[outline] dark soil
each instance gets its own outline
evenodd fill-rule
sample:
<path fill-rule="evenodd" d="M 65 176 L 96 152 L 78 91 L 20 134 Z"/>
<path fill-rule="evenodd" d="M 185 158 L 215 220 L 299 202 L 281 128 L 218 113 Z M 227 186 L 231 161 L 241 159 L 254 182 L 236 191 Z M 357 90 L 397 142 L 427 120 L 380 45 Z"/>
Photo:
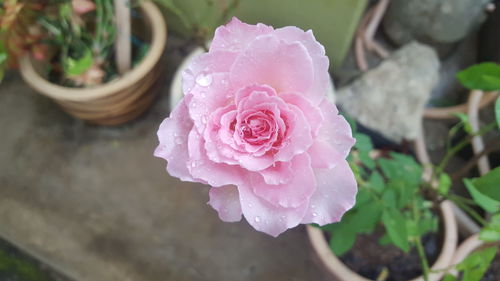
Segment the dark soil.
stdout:
<path fill-rule="evenodd" d="M 392 245 L 381 246 L 378 241 L 381 236 L 380 232 L 369 235 L 358 235 L 355 243 L 352 249 L 340 258 L 350 269 L 367 278 L 374 280 L 379 276 L 384 269 L 388 271 L 388 276 L 387 281 L 408 280 L 420 276 L 422 273 L 420 260 L 416 249 L 412 249 L 409 253 L 405 253 L 398 248 Z M 429 265 L 432 265 L 438 257 L 442 239 L 439 234 L 432 233 L 427 235 L 422 238 Z"/>

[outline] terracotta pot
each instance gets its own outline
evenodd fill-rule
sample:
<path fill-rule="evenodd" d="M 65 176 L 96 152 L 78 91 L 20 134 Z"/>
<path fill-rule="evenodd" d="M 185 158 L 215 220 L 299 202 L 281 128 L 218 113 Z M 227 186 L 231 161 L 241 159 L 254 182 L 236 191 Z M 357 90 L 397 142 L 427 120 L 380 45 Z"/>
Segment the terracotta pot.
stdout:
<path fill-rule="evenodd" d="M 41 63 L 27 56 L 20 60 L 20 70 L 24 79 L 29 85 L 40 93 L 52 99 L 57 103 L 68 113 L 74 117 L 102 125 L 114 125 L 124 123 L 137 117 L 147 109 L 154 99 L 154 95 L 150 90 L 160 74 L 160 60 L 165 47 L 167 34 L 167 26 L 159 9 L 152 2 L 141 2 L 141 8 L 146 27 L 150 29 L 150 47 L 148 52 L 138 65 L 120 77 L 104 84 L 93 87 L 83 88 L 75 88 L 65 87 L 49 82 L 43 74 Z"/>
<path fill-rule="evenodd" d="M 345 281 L 371 281 L 353 271 L 338 258 L 334 254 L 330 248 L 327 240 L 321 229 L 308 225 L 307 228 L 307 232 L 311 243 L 315 252 L 318 256 L 321 262 L 331 274 L 340 280 Z M 444 228 L 444 237 L 441 251 L 436 261 L 432 266 L 432 270 L 444 269 L 450 265 L 457 245 L 457 226 L 450 201 L 443 201 L 440 206 Z M 438 273 L 433 273 L 429 275 L 429 280 L 434 281 L 440 280 L 444 273 L 443 271 Z M 423 277 L 417 277 L 411 281 L 423 281 Z"/>

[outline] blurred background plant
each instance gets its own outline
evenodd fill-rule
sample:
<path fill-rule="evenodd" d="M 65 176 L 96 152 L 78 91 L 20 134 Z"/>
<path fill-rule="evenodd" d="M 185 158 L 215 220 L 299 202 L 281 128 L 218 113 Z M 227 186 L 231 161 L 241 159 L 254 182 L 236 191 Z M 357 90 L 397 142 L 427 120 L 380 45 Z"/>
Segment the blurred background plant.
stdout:
<path fill-rule="evenodd" d="M 480 227 L 479 238 L 491 246 L 476 252 L 454 267 L 465 277 L 461 280 L 479 281 L 485 273 L 494 257 L 500 240 L 500 190 L 498 186 L 500 179 L 500 166 L 476 178 L 467 178 L 471 168 L 477 166 L 482 156 L 500 150 L 499 141 L 495 139 L 484 147 L 482 154 L 474 156 L 465 167 L 451 175 L 445 172 L 451 158 L 473 142 L 474 138 L 500 129 L 500 98 L 497 97 L 494 109 L 496 117 L 494 121 L 474 130 L 467 114 L 458 114 L 459 120 L 449 131 L 447 149 L 439 164 L 422 165 L 416 162 L 412 156 L 394 152 L 384 152 L 376 151 L 374 158 L 374 147 L 369 136 L 356 132 L 356 124 L 350 121 L 356 140 L 355 148 L 348 158 L 359 185 L 355 207 L 344 215 L 341 222 L 320 227 L 330 235 L 330 247 L 336 255 L 341 256 L 351 250 L 360 234 L 381 233 L 379 245 L 394 245 L 407 254 L 414 247 L 421 261 L 422 272 L 426 281 L 431 271 L 427 257 L 424 251 L 423 237 L 438 230 L 437 206 L 444 200 L 450 200 L 471 217 Z M 482 63 L 468 68 L 458 73 L 457 78 L 464 87 L 476 91 L 500 91 L 500 65 L 493 63 Z M 461 196 L 451 188 L 453 184 L 463 182 L 470 196 Z M 452 142 L 461 130 L 467 134 L 456 143 Z M 454 276 L 449 274 L 444 278 L 448 281 L 456 280 Z"/>

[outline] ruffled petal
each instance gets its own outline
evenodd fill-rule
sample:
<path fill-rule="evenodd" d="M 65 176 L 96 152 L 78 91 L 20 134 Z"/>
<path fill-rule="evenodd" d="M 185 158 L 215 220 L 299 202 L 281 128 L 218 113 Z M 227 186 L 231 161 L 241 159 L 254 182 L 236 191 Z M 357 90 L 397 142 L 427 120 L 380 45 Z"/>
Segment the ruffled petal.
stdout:
<path fill-rule="evenodd" d="M 222 221 L 229 222 L 236 222 L 241 220 L 242 216 L 241 204 L 240 204 L 238 191 L 237 187 L 228 185 L 227 186 L 215 187 L 211 188 L 209 192 L 209 200 L 208 204 L 218 212 L 219 217 Z"/>
<path fill-rule="evenodd" d="M 317 182 L 317 189 L 310 199 L 308 209 L 301 223 L 305 224 L 314 223 L 321 225 L 329 224 L 340 221 L 343 214 L 354 206 L 357 190 L 357 184 L 354 176 L 346 160 L 344 160 L 331 169 L 314 169 Z"/>
<path fill-rule="evenodd" d="M 293 158 L 291 162 L 291 170 L 296 173 L 293 173 L 285 184 L 269 185 L 261 174 L 254 173 L 251 177 L 251 183 L 254 193 L 261 198 L 276 206 L 280 206 L 286 208 L 293 208 L 298 207 L 309 201 L 309 199 L 315 191 L 316 187 L 316 181 L 315 177 L 308 154 L 304 153 Z M 268 172 L 267 177 L 271 176 Z M 286 165 L 282 167 L 286 168 Z"/>
<path fill-rule="evenodd" d="M 274 205 L 256 195 L 250 185 L 246 184 L 238 186 L 242 211 L 248 223 L 257 230 L 268 234 L 272 236 L 276 237 L 283 232 L 298 225 L 302 219 L 307 209 L 307 203 L 301 205 L 296 208 L 285 208 Z"/>
<path fill-rule="evenodd" d="M 343 157 L 345 159 L 349 153 L 356 140 L 352 136 L 352 131 L 348 123 L 343 116 L 339 115 L 336 106 L 327 100 L 325 98 L 320 105 L 324 119 L 323 125 L 320 129 L 317 139 L 323 141 L 324 143 L 331 144 Z"/>
<path fill-rule="evenodd" d="M 246 49 L 236 59 L 232 66 L 230 73 L 230 81 L 233 88 L 241 88 L 253 84 L 268 85 L 275 89 L 277 93 L 284 92 L 306 92 L 312 87 L 314 79 L 314 72 L 312 60 L 304 46 L 298 42 L 288 43 L 281 41 L 273 35 L 264 35 L 258 37 L 250 43 Z"/>
<path fill-rule="evenodd" d="M 293 26 L 288 26 L 282 28 L 276 29 L 273 33 L 279 38 L 289 43 L 296 42 L 300 42 L 307 50 L 312 59 L 314 74 L 314 81 L 312 87 L 305 93 L 314 105 L 318 105 L 326 94 L 328 90 L 330 79 L 328 72 L 329 65 L 329 61 L 325 54 L 325 49 L 315 38 L 311 30 L 305 31 Z"/>
<path fill-rule="evenodd" d="M 195 178 L 200 179 L 215 187 L 227 185 L 240 185 L 244 183 L 247 175 L 243 169 L 235 165 L 229 165 L 222 163 L 216 163 L 210 160 L 204 147 L 204 139 L 196 130 L 192 130 L 189 134 L 188 143 L 189 158 L 188 167 L 191 175 Z"/>
<path fill-rule="evenodd" d="M 157 133 L 159 141 L 159 144 L 154 152 L 154 156 L 167 160 L 167 170 L 170 175 L 177 177 L 184 181 L 194 181 L 187 167 L 189 159 L 188 150 L 188 136 L 193 126 L 193 123 L 189 116 L 185 101 L 183 98 L 172 112 L 169 118 L 166 118 L 161 124 Z"/>
<path fill-rule="evenodd" d="M 242 22 L 234 16 L 231 21 L 227 24 L 219 27 L 215 30 L 215 34 L 210 47 L 210 52 L 221 50 L 224 51 L 240 52 L 244 50 L 248 44 L 252 41 L 258 36 L 270 33 L 274 30 L 272 27 L 259 23 L 256 25 L 250 25 Z"/>
<path fill-rule="evenodd" d="M 323 122 L 324 118 L 323 118 L 321 109 L 317 106 L 312 105 L 310 101 L 304 98 L 302 95 L 294 93 L 283 93 L 279 95 L 286 103 L 295 105 L 303 112 L 305 117 L 307 118 L 308 122 L 311 127 L 311 132 L 314 139 L 318 134 L 319 130 Z"/>

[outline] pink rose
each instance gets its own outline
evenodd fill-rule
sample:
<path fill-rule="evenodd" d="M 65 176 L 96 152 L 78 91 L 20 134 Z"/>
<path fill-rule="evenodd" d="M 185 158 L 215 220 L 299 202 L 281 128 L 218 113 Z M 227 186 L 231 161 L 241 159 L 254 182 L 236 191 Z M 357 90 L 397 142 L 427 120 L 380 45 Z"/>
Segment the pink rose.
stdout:
<path fill-rule="evenodd" d="M 355 179 L 345 159 L 354 143 L 348 123 L 339 115 L 336 107 L 325 99 L 329 85 L 328 62 L 323 46 L 316 41 L 311 31 L 305 32 L 295 27 L 274 28 L 262 24 L 248 25 L 233 17 L 231 22 L 217 29 L 209 51 L 193 60 L 183 75 L 184 98 L 162 123 L 158 131 L 159 145 L 155 151 L 155 156 L 167 159 L 167 172 L 184 181 L 202 182 L 211 186 L 209 204 L 217 210 L 222 221 L 233 222 L 241 220 L 242 214 L 255 229 L 276 236 L 288 229 L 301 224 L 317 223 L 323 225 L 339 221 L 343 214 L 354 205 L 357 188 Z"/>

